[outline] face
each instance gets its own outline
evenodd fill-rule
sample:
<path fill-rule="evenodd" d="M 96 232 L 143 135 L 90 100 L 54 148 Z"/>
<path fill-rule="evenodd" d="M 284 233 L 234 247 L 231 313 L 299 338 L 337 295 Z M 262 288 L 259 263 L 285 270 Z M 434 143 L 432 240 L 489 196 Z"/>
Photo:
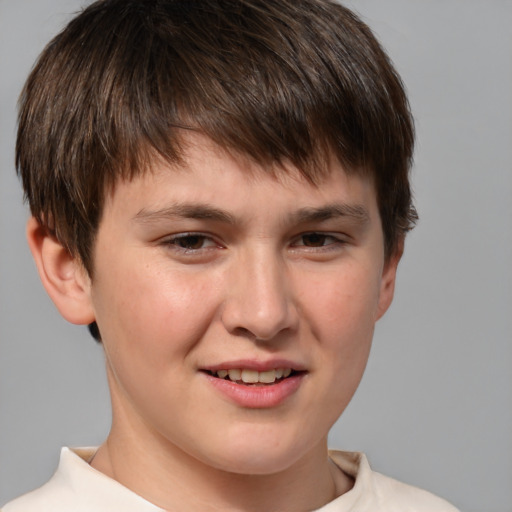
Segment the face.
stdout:
<path fill-rule="evenodd" d="M 368 179 L 346 175 L 338 163 L 333 163 L 329 176 L 318 186 L 310 185 L 291 168 L 276 180 L 244 159 L 227 155 L 208 142 L 200 139 L 187 150 L 187 166 L 175 170 L 162 163 L 154 172 L 119 184 L 106 203 L 95 246 L 94 276 L 88 292 L 105 348 L 114 412 L 114 432 L 120 432 L 183 454 L 211 467 L 246 474 L 266 474 L 282 470 L 324 448 L 327 433 L 354 394 L 366 365 L 375 323 L 391 302 L 396 264 L 384 262 L 383 237 L 373 184 Z"/>

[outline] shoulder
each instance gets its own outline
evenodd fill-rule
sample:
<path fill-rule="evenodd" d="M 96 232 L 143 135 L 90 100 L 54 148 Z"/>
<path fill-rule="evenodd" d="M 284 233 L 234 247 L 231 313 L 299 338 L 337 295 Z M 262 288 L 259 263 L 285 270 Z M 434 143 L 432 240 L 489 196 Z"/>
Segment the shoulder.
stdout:
<path fill-rule="evenodd" d="M 375 492 L 378 502 L 387 510 L 410 512 L 459 512 L 456 508 L 443 499 L 431 493 L 424 490 L 401 482 L 376 472 L 372 472 Z"/>
<path fill-rule="evenodd" d="M 80 456 L 65 447 L 61 453 L 60 462 L 56 472 L 49 481 L 39 488 L 21 496 L 6 504 L 1 510 L 1 512 L 29 512 L 33 511 L 42 512 L 63 512 L 71 510 L 78 512 L 82 509 L 79 498 L 77 500 L 76 487 L 74 484 L 73 470 L 72 466 L 78 463 L 73 460 L 84 462 L 81 456 L 85 457 L 88 452 L 93 453 L 93 449 L 88 449 L 78 450 Z"/>
<path fill-rule="evenodd" d="M 162 510 L 124 486 L 100 472 L 92 468 L 89 463 L 97 448 L 79 448 L 71 450 L 65 447 L 61 452 L 60 461 L 57 470 L 51 479 L 41 487 L 5 505 L 2 511 L 7 512 L 151 512 L 163 512 Z"/>
<path fill-rule="evenodd" d="M 354 478 L 354 487 L 347 493 L 339 498 L 339 503 L 349 507 L 341 510 L 352 510 L 378 512 L 458 512 L 458 510 L 446 501 L 426 491 L 386 476 L 372 470 L 364 454 L 356 453 L 335 451 L 330 454 L 333 461 L 342 471 Z"/>
<path fill-rule="evenodd" d="M 63 506 L 69 505 L 69 500 L 64 496 L 60 489 L 56 488 L 52 479 L 40 488 L 23 495 L 6 504 L 1 510 L 1 512 L 29 512 L 33 511 L 44 512 L 60 512 Z"/>

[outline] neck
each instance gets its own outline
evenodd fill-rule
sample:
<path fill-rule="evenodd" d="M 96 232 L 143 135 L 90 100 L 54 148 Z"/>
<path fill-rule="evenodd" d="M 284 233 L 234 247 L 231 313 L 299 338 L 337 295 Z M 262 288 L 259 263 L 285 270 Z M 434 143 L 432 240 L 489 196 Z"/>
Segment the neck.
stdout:
<path fill-rule="evenodd" d="M 208 512 L 215 511 L 237 512 L 270 511 L 288 512 L 317 509 L 350 489 L 354 483 L 328 459 L 326 440 L 322 441 L 303 457 L 285 470 L 268 475 L 244 475 L 220 470 L 200 461 L 167 442 L 146 443 L 138 437 L 134 439 L 117 432 L 114 426 L 107 440 L 99 449 L 91 465 L 159 507 L 169 511 L 180 510 Z"/>

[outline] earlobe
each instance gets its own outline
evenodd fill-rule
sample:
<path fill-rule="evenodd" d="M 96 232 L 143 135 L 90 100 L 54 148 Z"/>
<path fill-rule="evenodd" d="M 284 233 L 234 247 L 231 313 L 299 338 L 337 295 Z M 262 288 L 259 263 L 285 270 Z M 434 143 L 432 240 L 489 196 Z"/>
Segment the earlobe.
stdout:
<path fill-rule="evenodd" d="M 397 268 L 404 249 L 404 240 L 402 239 L 398 244 L 394 252 L 385 263 L 382 276 L 380 287 L 379 299 L 377 313 L 377 320 L 383 316 L 390 306 L 394 296 Z"/>
<path fill-rule="evenodd" d="M 28 220 L 26 232 L 28 243 L 37 267 L 43 286 L 63 317 L 70 322 L 76 324 L 89 324 L 95 320 L 90 294 L 90 278 L 78 258 L 72 256 L 66 248 L 62 246 L 54 236 L 33 217 Z"/>

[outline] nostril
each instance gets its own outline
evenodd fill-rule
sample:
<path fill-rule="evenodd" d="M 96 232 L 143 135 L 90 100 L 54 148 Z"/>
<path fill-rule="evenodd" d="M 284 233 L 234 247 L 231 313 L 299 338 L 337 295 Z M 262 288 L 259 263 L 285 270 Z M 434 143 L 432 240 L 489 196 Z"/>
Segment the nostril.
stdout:
<path fill-rule="evenodd" d="M 256 337 L 249 329 L 242 327 L 237 327 L 233 330 L 233 334 L 236 336 L 247 338 L 256 339 Z"/>

